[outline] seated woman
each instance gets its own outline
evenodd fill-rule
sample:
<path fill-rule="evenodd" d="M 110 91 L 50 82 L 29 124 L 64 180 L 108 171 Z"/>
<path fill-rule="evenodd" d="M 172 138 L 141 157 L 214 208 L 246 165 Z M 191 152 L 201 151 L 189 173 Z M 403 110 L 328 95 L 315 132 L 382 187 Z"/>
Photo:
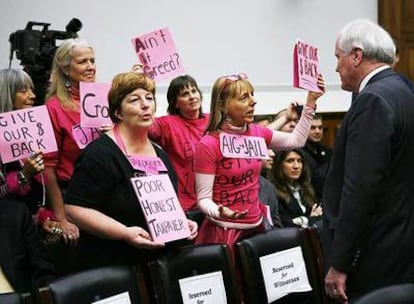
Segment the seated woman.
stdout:
<path fill-rule="evenodd" d="M 154 257 L 158 249 L 163 248 L 165 244 L 153 241 L 148 232 L 148 227 L 129 178 L 154 174 L 154 170 L 147 172 L 146 168 L 141 168 L 134 165 L 134 159 L 141 158 L 157 157 L 163 162 L 165 168 L 159 168 L 159 173 L 166 170 L 171 180 L 176 185 L 176 177 L 165 153 L 159 146 L 151 142 L 148 137 L 148 131 L 154 120 L 155 110 L 155 82 L 145 75 L 130 72 L 118 74 L 113 80 L 111 89 L 108 94 L 110 116 L 114 124 L 114 128 L 86 147 L 76 162 L 73 177 L 69 185 L 65 202 L 65 209 L 71 220 L 80 228 L 81 232 L 78 246 L 80 255 L 81 268 L 88 268 L 106 265 L 123 264 L 144 264 L 148 258 Z M 192 240 L 197 234 L 197 226 L 193 221 L 188 221 Z"/>
<path fill-rule="evenodd" d="M 310 181 L 310 170 L 300 149 L 292 149 L 283 151 L 277 153 L 275 161 L 270 178 L 275 186 L 279 204 L 279 210 L 282 222 L 285 227 L 294 226 L 306 227 L 321 224 L 322 208 L 316 200 L 314 191 Z"/>
<path fill-rule="evenodd" d="M 55 278 L 55 272 L 54 267 L 40 239 L 39 232 L 36 228 L 31 215 L 26 205 L 19 201 L 0 199 L 0 237 L 1 241 L 0 252 L 0 293 L 15 292 L 23 293 L 32 291 L 36 288 L 45 286 Z"/>
<path fill-rule="evenodd" d="M 45 183 L 41 174 L 44 170 L 43 155 L 41 151 L 37 151 L 32 153 L 31 157 L 26 159 L 5 164 L 0 163 L 0 199 L 13 199 L 25 202 L 33 215 L 37 213 L 39 221 L 47 232 L 54 233 L 50 236 L 50 240 L 57 240 L 60 236 L 61 232 L 60 223 L 57 221 L 53 221 L 54 217 L 53 213 L 42 207 L 38 213 L 39 205 L 43 204 L 44 190 L 42 186 Z M 33 107 L 35 100 L 35 96 L 33 92 L 33 83 L 29 75 L 25 71 L 14 69 L 4 69 L 0 71 L 0 113 L 3 113 Z"/>
<path fill-rule="evenodd" d="M 28 292 L 45 285 L 54 278 L 53 266 L 46 253 L 28 207 L 35 213 L 37 212 L 37 198 L 41 201 L 41 197 L 36 196 L 32 188 L 33 179 L 44 170 L 44 166 L 41 151 L 22 161 L 17 161 L 5 164 L 0 163 L 0 237 L 1 241 L 0 252 L 0 293 L 13 292 Z M 12 69 L 2 69 L 0 73 L 0 113 L 32 107 L 34 103 L 33 84 L 31 78 L 24 71 Z M 43 219 L 42 223 L 46 231 L 55 232 L 51 235 L 54 239 L 60 237 L 59 223 L 51 220 L 51 213 L 42 212 L 40 217 Z"/>

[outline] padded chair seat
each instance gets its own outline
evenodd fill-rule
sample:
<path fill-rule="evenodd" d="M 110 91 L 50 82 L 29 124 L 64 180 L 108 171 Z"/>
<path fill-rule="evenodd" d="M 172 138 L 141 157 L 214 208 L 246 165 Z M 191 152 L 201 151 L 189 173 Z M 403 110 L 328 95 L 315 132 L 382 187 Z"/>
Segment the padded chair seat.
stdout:
<path fill-rule="evenodd" d="M 76 304 L 90 303 L 116 295 L 121 293 L 128 292 L 132 304 L 138 304 L 143 303 L 141 291 L 140 292 L 137 276 L 137 272 L 135 268 L 127 266 L 111 266 L 83 271 L 78 273 L 69 275 L 58 279 L 49 284 L 47 288 L 40 289 L 39 292 L 41 303 L 50 304 Z"/>
<path fill-rule="evenodd" d="M 373 291 L 364 296 L 353 304 L 410 304 L 414 303 L 414 284 L 408 283 L 406 284 L 394 285 L 381 288 Z"/>
<path fill-rule="evenodd" d="M 225 291 L 227 298 L 227 303 L 240 303 L 239 293 L 236 285 L 235 272 L 227 246 L 219 244 L 214 244 L 210 245 L 191 245 L 180 248 L 173 252 L 171 252 L 153 262 L 149 263 L 149 267 L 153 283 L 156 303 L 170 304 L 183 303 L 179 281 L 181 279 L 214 272 L 221 271 L 223 278 Z"/>
<path fill-rule="evenodd" d="M 276 228 L 243 240 L 236 244 L 236 259 L 240 267 L 241 274 L 244 285 L 244 302 L 247 304 L 268 303 L 265 283 L 260 262 L 261 257 L 296 247 L 301 247 L 309 282 L 313 290 L 309 292 L 291 293 L 271 303 L 308 304 L 319 304 L 324 303 L 325 299 L 323 291 L 323 274 L 320 265 L 322 262 L 322 256 L 317 256 L 320 252 L 320 244 L 315 244 L 318 238 L 311 238 L 311 234 L 316 233 L 314 228 L 303 229 L 295 227 L 290 227 L 286 228 Z"/>
<path fill-rule="evenodd" d="M 6 294 L 0 294 L 0 304 L 28 304 L 32 303 L 32 300 L 30 294 L 8 293 L 4 293 Z"/>

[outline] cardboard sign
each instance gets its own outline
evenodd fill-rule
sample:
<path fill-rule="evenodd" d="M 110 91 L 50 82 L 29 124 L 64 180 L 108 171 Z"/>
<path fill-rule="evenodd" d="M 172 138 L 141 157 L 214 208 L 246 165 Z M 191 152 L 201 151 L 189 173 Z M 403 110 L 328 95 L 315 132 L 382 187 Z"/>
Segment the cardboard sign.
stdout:
<path fill-rule="evenodd" d="M 269 159 L 268 150 L 265 140 L 261 137 L 249 136 L 244 136 L 222 132 L 221 131 L 219 135 L 220 141 L 220 150 L 224 157 L 231 158 L 237 158 L 260 159 Z"/>
<path fill-rule="evenodd" d="M 107 96 L 111 85 L 106 83 L 86 82 L 80 82 L 80 100 L 81 106 L 80 119 L 80 123 L 81 127 L 95 127 L 99 128 L 103 125 L 112 125 L 112 122 L 109 116 L 109 111 L 108 100 Z"/>
<path fill-rule="evenodd" d="M 128 292 L 124 292 L 104 299 L 93 302 L 90 304 L 131 304 L 131 300 Z"/>
<path fill-rule="evenodd" d="M 0 150 L 2 162 L 6 163 L 29 157 L 32 152 L 40 150 L 44 153 L 57 151 L 57 145 L 51 121 L 46 106 L 37 106 L 35 107 L 3 113 L 0 113 Z"/>
<path fill-rule="evenodd" d="M 143 66 L 144 73 L 153 79 L 158 80 L 167 79 L 184 73 L 181 59 L 175 47 L 172 37 L 168 28 L 164 28 L 132 39 L 132 43 L 139 60 Z"/>
<path fill-rule="evenodd" d="M 294 71 L 293 72 L 293 87 L 300 88 L 315 92 L 322 92 L 322 90 L 318 87 L 317 83 L 319 72 L 319 56 L 317 48 L 305 42 L 298 40 L 294 47 L 293 60 Z"/>
<path fill-rule="evenodd" d="M 148 174 L 157 174 L 160 172 L 164 171 L 164 172 L 168 171 L 168 170 L 162 160 L 158 157 L 142 157 L 128 156 L 128 159 L 134 169 L 142 171 Z"/>
<path fill-rule="evenodd" d="M 91 128 L 87 127 L 83 128 L 78 124 L 73 126 L 72 127 L 72 134 L 79 149 L 84 149 L 87 145 L 101 136 L 102 132 L 97 128 Z"/>
<path fill-rule="evenodd" d="M 260 257 L 260 262 L 265 284 L 268 301 L 269 304 L 291 293 L 312 291 L 307 274 L 306 267 L 301 248 L 300 246 L 296 247 Z"/>
<path fill-rule="evenodd" d="M 149 231 L 154 241 L 161 242 L 168 242 L 189 237 L 190 233 L 186 216 L 180 204 L 172 184 L 167 173 L 166 174 L 153 175 L 131 178 L 131 182 L 148 225 Z"/>
<path fill-rule="evenodd" d="M 225 290 L 223 277 L 221 271 L 214 272 L 190 277 L 179 280 L 180 289 L 183 301 L 183 304 L 223 304 L 227 303 L 226 293 Z"/>

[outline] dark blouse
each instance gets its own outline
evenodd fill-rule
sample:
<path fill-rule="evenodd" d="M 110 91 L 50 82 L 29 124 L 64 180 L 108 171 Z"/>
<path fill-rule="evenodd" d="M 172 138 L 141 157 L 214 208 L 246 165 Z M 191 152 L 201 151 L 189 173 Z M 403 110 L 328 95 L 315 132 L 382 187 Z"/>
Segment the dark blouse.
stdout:
<path fill-rule="evenodd" d="M 65 199 L 65 203 L 94 209 L 128 226 L 140 226 L 148 230 L 145 219 L 130 181 L 130 177 L 143 176 L 144 172 L 136 170 L 132 167 L 126 157 L 112 139 L 105 135 L 87 146 L 75 163 L 74 172 Z M 137 263 L 144 260 L 147 254 L 154 255 L 154 250 L 148 251 L 136 248 L 122 241 L 105 239 L 81 231 L 78 245 L 80 262 L 87 268 L 114 264 Z M 167 167 L 169 176 L 176 190 L 177 188 L 177 179 L 165 153 L 158 145 L 153 144 L 157 155 Z"/>

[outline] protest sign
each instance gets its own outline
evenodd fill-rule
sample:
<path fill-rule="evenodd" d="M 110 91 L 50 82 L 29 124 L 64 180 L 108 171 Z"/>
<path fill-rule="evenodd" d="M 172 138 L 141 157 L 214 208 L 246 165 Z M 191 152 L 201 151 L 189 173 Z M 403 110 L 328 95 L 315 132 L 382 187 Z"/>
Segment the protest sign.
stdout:
<path fill-rule="evenodd" d="M 2 162 L 6 163 L 29 157 L 31 153 L 39 150 L 45 153 L 57 151 L 57 146 L 51 121 L 46 106 L 38 106 L 4 113 L 0 113 L 0 147 Z"/>
<path fill-rule="evenodd" d="M 72 126 L 72 134 L 76 143 L 79 148 L 80 149 L 84 149 L 88 144 L 97 139 L 101 136 L 102 132 L 97 128 L 93 128 L 85 127 L 83 128 L 78 124 Z"/>
<path fill-rule="evenodd" d="M 80 82 L 80 104 L 81 102 L 80 123 L 81 127 L 94 127 L 98 128 L 104 125 L 111 125 L 112 123 L 109 114 L 109 109 L 108 100 L 107 96 L 111 85 L 106 83 L 88 82 Z"/>
<path fill-rule="evenodd" d="M 133 46 L 138 58 L 142 64 L 144 73 L 148 76 L 155 80 L 159 80 L 171 78 L 177 75 L 183 74 L 184 70 L 181 59 L 177 51 L 168 28 L 163 28 L 141 36 L 132 39 Z"/>
<path fill-rule="evenodd" d="M 298 40 L 294 47 L 293 62 L 294 69 L 293 74 L 293 87 L 300 88 L 315 92 L 322 92 L 322 90 L 318 87 L 317 83 L 319 72 L 319 52 L 317 48 L 305 42 Z"/>
<path fill-rule="evenodd" d="M 237 158 L 260 159 L 269 159 L 268 150 L 264 138 L 260 137 L 252 136 L 246 136 L 221 132 L 219 136 L 220 142 L 220 150 L 224 157 L 231 158 Z"/>
<path fill-rule="evenodd" d="M 154 241 L 161 242 L 168 242 L 189 237 L 190 233 L 186 216 L 180 204 L 168 174 L 153 175 L 131 178 L 131 182 L 148 225 L 149 231 Z"/>

